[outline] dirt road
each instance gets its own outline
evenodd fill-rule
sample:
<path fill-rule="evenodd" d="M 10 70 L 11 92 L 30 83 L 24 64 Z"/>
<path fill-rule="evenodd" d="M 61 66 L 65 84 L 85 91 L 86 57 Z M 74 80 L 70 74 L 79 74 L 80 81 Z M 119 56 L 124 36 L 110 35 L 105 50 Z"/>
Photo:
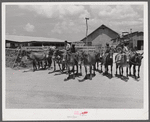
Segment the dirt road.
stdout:
<path fill-rule="evenodd" d="M 67 74 L 62 74 L 59 72 L 52 73 L 51 74 L 52 70 L 40 70 L 35 72 L 29 71 L 31 72 L 24 72 L 24 70 L 14 70 L 6 67 L 6 108 L 142 108 L 143 106 L 143 60 L 142 65 L 140 73 L 141 78 L 136 81 L 133 77 L 129 77 L 129 79 L 124 79 L 115 76 L 115 63 L 113 70 L 113 79 L 107 76 L 103 76 L 103 73 L 96 72 L 96 76 L 94 76 L 92 80 L 86 79 L 88 80 L 83 80 L 85 75 L 83 67 L 83 76 L 76 77 L 75 80 L 71 79 L 66 81 L 64 80 L 67 76 Z"/>

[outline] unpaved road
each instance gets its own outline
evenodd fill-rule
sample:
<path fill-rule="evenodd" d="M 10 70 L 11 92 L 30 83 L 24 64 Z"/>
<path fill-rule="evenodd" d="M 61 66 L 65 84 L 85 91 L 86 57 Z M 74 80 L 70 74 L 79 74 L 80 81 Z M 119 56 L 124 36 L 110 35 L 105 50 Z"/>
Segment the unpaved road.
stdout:
<path fill-rule="evenodd" d="M 143 108 L 143 60 L 142 65 L 140 73 L 141 78 L 136 81 L 133 77 L 129 77 L 129 79 L 120 78 L 115 76 L 115 63 L 113 70 L 113 79 L 102 75 L 102 73 L 96 72 L 96 76 L 94 76 L 92 80 L 86 79 L 88 80 L 83 80 L 85 74 L 83 69 L 83 76 L 77 77 L 76 76 L 75 80 L 71 79 L 66 81 L 64 80 L 67 76 L 67 74 L 60 74 L 60 72 L 48 73 L 53 71 L 51 70 L 42 70 L 34 72 L 30 71 L 31 72 L 22 72 L 25 70 L 14 70 L 6 67 L 6 108 L 51 108 L 49 109 L 56 108 L 94 108 Z"/>

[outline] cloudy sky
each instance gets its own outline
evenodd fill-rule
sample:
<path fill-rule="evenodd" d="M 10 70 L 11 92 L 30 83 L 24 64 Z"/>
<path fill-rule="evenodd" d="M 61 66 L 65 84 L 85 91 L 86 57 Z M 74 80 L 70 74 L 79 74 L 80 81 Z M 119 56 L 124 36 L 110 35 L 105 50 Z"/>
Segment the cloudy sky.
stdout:
<path fill-rule="evenodd" d="M 103 24 L 120 34 L 125 31 L 129 32 L 132 27 L 132 32 L 137 31 L 143 31 L 143 20 L 144 12 L 143 14 L 144 6 L 142 5 L 101 5 L 95 4 L 91 5 L 75 4 L 69 4 L 63 5 L 65 4 L 53 5 L 47 4 L 41 5 L 39 4 L 25 5 L 21 4 L 23 5 L 6 5 L 5 18 L 6 34 L 9 35 L 13 35 L 34 36 L 39 37 L 56 38 L 71 41 L 79 41 L 86 36 L 86 24 L 85 17 L 89 17 L 88 24 L 89 28 L 88 33 L 90 33 L 99 27 Z"/>

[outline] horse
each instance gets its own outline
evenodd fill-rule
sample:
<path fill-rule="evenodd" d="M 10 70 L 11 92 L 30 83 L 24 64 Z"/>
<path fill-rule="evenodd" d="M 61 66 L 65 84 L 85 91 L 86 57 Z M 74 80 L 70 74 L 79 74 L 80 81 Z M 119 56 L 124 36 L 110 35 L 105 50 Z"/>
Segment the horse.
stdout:
<path fill-rule="evenodd" d="M 126 67 L 126 75 L 128 77 L 128 67 L 129 67 L 129 62 L 127 61 L 127 55 L 123 53 L 123 54 L 118 54 L 115 56 L 115 62 L 116 62 L 116 75 L 117 75 L 117 70 L 119 66 L 119 73 L 120 73 L 120 76 L 123 76 L 123 67 Z M 122 56 L 120 57 L 120 56 Z M 120 59 L 119 59 L 120 58 Z"/>
<path fill-rule="evenodd" d="M 72 66 L 73 78 L 74 79 L 75 79 L 74 66 L 76 65 L 78 67 L 77 64 L 78 66 L 77 57 L 76 53 L 73 53 L 66 51 L 66 53 L 64 53 L 63 58 L 63 62 L 65 62 L 68 69 L 68 75 L 67 79 L 71 78 L 70 77 L 71 72 L 70 67 L 71 66 Z M 76 69 L 78 70 L 78 68 Z"/>
<path fill-rule="evenodd" d="M 111 78 L 113 76 L 112 72 L 113 62 L 113 50 L 111 48 L 109 52 L 110 53 L 104 54 L 102 61 L 103 66 L 104 64 L 105 70 L 104 74 L 108 74 L 108 67 L 110 64 L 111 68 Z"/>
<path fill-rule="evenodd" d="M 33 72 L 38 69 L 36 65 L 38 64 L 38 66 L 40 66 L 39 63 L 42 61 L 46 62 L 49 58 L 49 53 L 47 52 L 39 52 L 27 51 L 23 50 L 25 51 L 22 51 L 22 56 L 28 56 L 26 57 L 30 60 L 32 60 L 33 66 Z M 44 67 L 46 68 L 46 64 Z"/>
<path fill-rule="evenodd" d="M 132 54 L 130 57 L 129 64 L 129 74 L 131 77 L 131 68 L 133 64 L 133 74 L 135 77 L 136 78 L 136 66 L 138 66 L 138 77 L 137 78 L 140 78 L 139 71 L 140 73 L 140 68 L 143 57 L 143 52 L 142 54 L 138 53 L 134 53 L 136 54 Z"/>
<path fill-rule="evenodd" d="M 82 52 L 82 59 L 85 69 L 85 74 L 86 72 L 85 78 L 87 75 L 87 66 L 91 67 L 90 68 L 90 80 L 92 80 L 92 65 L 94 70 L 94 76 L 95 74 L 95 70 L 96 70 L 95 66 L 96 62 L 96 53 L 94 52 Z"/>

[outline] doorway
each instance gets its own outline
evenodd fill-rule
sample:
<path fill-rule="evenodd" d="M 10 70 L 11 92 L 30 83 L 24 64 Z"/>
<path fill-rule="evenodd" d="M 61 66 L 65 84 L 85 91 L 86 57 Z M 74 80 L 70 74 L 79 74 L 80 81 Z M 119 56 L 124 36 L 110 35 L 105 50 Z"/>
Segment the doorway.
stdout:
<path fill-rule="evenodd" d="M 137 49 L 139 50 L 143 50 L 143 40 L 138 40 L 137 43 Z"/>

